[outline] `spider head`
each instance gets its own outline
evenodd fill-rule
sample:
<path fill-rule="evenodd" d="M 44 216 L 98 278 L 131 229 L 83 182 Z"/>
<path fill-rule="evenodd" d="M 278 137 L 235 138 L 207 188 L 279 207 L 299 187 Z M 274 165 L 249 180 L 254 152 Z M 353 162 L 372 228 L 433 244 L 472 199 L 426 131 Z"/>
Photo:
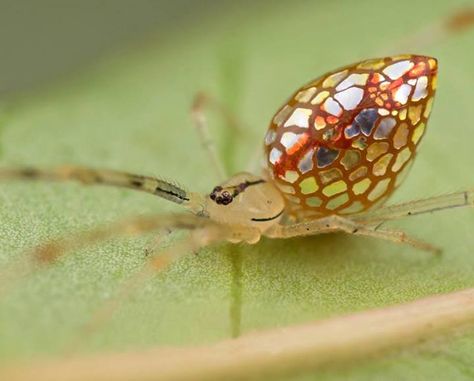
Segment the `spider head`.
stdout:
<path fill-rule="evenodd" d="M 207 211 L 211 219 L 224 223 L 256 227 L 263 231 L 274 224 L 278 222 L 284 210 L 284 201 L 278 189 L 271 183 L 256 176 L 249 173 L 240 173 L 235 175 L 225 182 L 215 187 L 209 195 L 207 199 Z"/>

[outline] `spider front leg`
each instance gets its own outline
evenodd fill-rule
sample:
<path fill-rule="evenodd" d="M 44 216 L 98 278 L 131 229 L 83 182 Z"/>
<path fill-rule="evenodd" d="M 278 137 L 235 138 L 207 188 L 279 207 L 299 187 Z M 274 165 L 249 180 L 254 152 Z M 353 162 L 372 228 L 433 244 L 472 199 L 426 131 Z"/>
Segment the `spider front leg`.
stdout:
<path fill-rule="evenodd" d="M 72 165 L 65 165 L 59 167 L 48 169 L 35 168 L 31 167 L 9 168 L 0 168 L 0 180 L 56 181 L 54 182 L 62 182 L 75 181 L 87 185 L 104 185 L 113 187 L 126 188 L 148 193 L 162 198 L 175 203 L 181 205 L 196 214 L 201 214 L 203 200 L 200 194 L 186 191 L 175 184 L 155 177 L 145 176 L 121 171 L 102 169 L 98 169 Z"/>
<path fill-rule="evenodd" d="M 360 222 L 351 219 L 333 215 L 334 216 L 323 217 L 315 220 L 287 225 L 278 225 L 267 232 L 265 235 L 272 238 L 289 238 L 301 236 L 324 234 L 336 232 L 343 232 L 351 234 L 377 238 L 399 243 L 407 244 L 418 249 L 438 254 L 440 250 L 428 243 L 409 237 L 403 232 L 391 230 L 381 230 L 376 227 L 368 226 Z"/>

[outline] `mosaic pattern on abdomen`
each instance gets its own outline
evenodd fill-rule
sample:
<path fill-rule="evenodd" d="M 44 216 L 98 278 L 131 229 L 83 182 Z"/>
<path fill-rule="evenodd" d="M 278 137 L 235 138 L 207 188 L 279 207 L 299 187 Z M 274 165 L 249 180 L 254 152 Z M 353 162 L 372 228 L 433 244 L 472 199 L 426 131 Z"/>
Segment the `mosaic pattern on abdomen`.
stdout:
<path fill-rule="evenodd" d="M 315 80 L 298 90 L 274 117 L 265 138 L 265 151 L 270 175 L 287 200 L 289 213 L 301 218 L 333 214 L 352 214 L 361 212 L 384 202 L 404 178 L 415 156 L 416 148 L 424 134 L 436 87 L 437 61 L 430 57 L 407 55 L 363 61 L 327 74 Z"/>

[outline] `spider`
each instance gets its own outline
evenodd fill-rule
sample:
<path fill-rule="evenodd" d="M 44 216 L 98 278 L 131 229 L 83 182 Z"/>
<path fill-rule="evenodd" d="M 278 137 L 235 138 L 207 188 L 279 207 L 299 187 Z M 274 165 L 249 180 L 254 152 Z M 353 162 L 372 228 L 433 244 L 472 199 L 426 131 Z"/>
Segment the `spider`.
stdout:
<path fill-rule="evenodd" d="M 435 94 L 438 65 L 435 58 L 417 55 L 400 55 L 362 61 L 330 72 L 308 83 L 296 91 L 274 116 L 264 140 L 265 164 L 262 175 L 243 172 L 224 180 L 206 195 L 190 192 L 175 184 L 158 178 L 110 170 L 100 170 L 74 166 L 65 166 L 47 170 L 35 168 L 6 168 L 0 170 L 0 179 L 63 181 L 73 180 L 88 185 L 96 184 L 127 188 L 149 193 L 182 206 L 188 211 L 180 214 L 142 216 L 107 227 L 77 234 L 47 243 L 35 249 L 32 256 L 41 262 L 49 262 L 68 251 L 118 235 L 135 235 L 171 229 L 185 229 L 190 234 L 177 244 L 149 259 L 153 269 L 161 268 L 190 252 L 220 242 L 256 244 L 262 236 L 277 239 L 341 232 L 407 244 L 418 249 L 435 252 L 440 249 L 401 232 L 381 227 L 385 222 L 405 217 L 447 209 L 474 205 L 474 190 L 465 191 L 384 207 L 385 201 L 401 183 L 413 162 L 417 147 L 424 134 Z M 201 95 L 193 103 L 192 118 L 218 176 L 225 177 L 225 172 L 209 134 L 203 111 L 209 99 Z"/>

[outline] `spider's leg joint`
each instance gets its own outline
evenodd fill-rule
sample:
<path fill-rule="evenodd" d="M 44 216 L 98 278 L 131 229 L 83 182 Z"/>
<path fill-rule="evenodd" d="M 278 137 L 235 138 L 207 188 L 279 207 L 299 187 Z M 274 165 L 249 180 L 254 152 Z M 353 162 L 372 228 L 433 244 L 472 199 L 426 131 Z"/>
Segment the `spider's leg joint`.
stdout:
<path fill-rule="evenodd" d="M 374 231 L 376 231 L 386 222 L 384 221 L 381 222 L 374 227 Z"/>
<path fill-rule="evenodd" d="M 143 180 L 133 179 L 131 180 L 130 181 L 130 185 L 135 188 L 139 188 L 143 187 L 144 183 Z"/>

